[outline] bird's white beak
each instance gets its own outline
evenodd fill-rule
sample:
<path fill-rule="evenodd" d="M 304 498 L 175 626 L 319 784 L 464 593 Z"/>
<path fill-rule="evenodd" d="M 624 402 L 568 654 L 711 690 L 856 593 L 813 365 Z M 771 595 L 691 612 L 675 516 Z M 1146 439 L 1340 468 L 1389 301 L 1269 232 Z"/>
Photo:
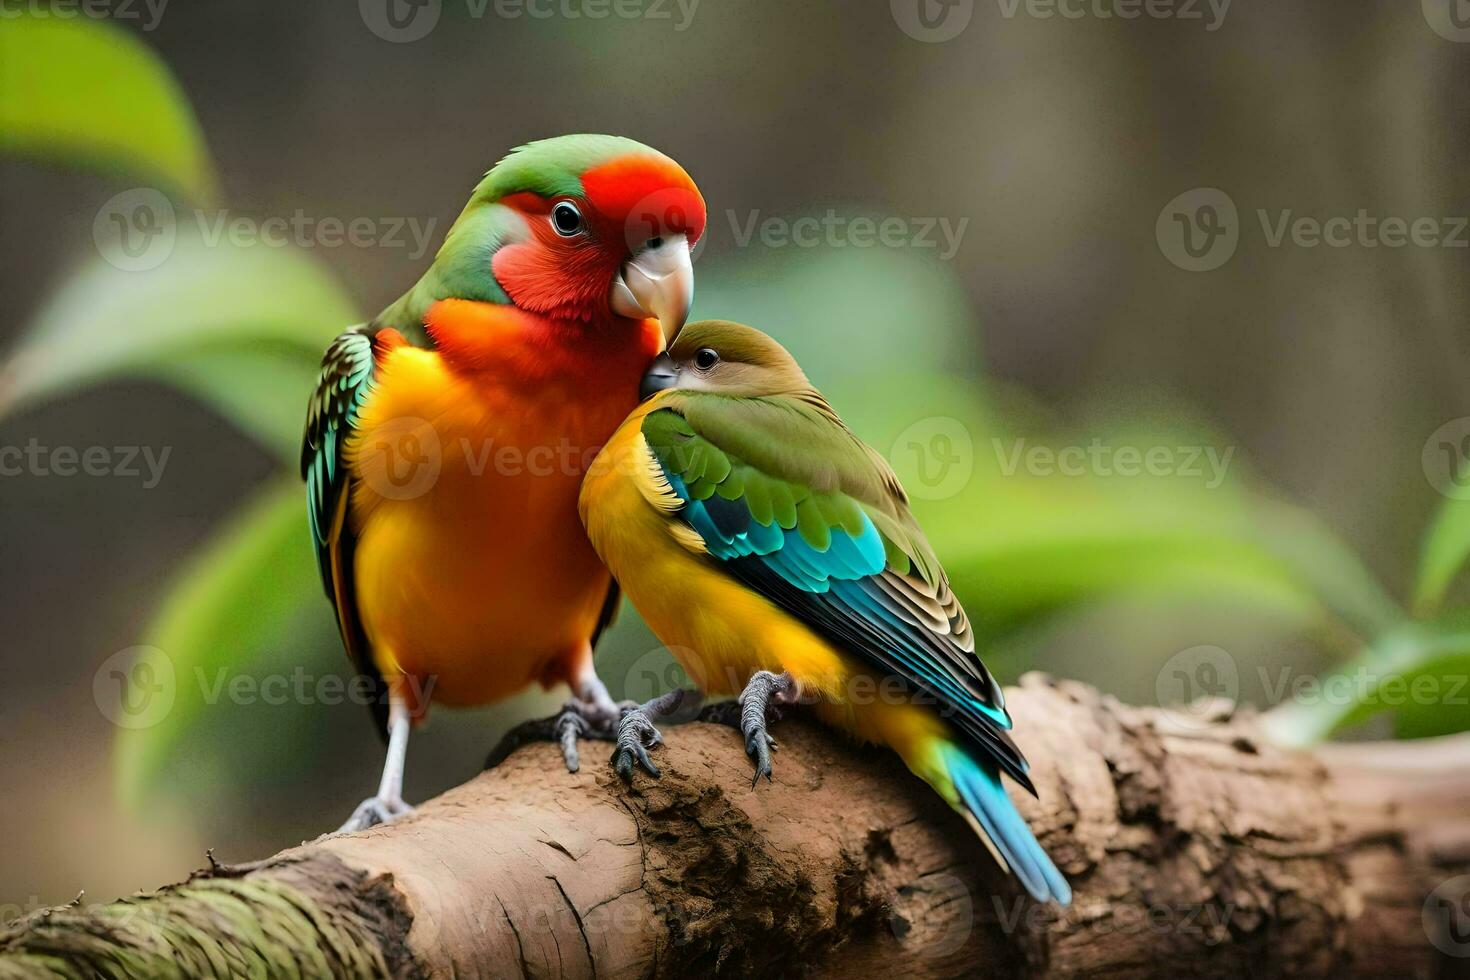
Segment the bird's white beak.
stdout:
<path fill-rule="evenodd" d="M 676 234 L 650 239 L 643 248 L 627 261 L 612 282 L 609 298 L 610 307 L 617 315 L 638 319 L 653 317 L 659 320 L 666 346 L 671 343 L 687 319 L 693 299 L 694 282 L 690 248 L 686 234 Z"/>

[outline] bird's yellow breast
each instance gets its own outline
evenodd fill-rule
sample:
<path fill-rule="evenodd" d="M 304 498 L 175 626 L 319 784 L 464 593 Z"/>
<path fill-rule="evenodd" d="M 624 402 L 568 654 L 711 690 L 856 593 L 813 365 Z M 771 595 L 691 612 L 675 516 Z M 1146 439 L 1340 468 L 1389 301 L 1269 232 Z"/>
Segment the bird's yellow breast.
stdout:
<path fill-rule="evenodd" d="M 640 428 L 644 417 L 660 405 L 657 398 L 638 408 L 621 427 L 595 462 L 582 489 L 581 506 L 590 539 L 646 622 L 677 658 L 695 684 L 711 695 L 737 694 L 756 670 L 790 671 L 806 691 L 832 701 L 844 701 L 849 679 L 862 668 L 796 619 L 716 567 L 700 546 L 698 535 L 669 515 L 667 499 Z"/>
<path fill-rule="evenodd" d="M 802 698 L 822 720 L 863 742 L 885 744 L 897 750 L 908 766 L 953 806 L 960 804 L 935 748 L 956 738 L 949 725 L 932 708 L 911 697 L 907 686 L 872 670 L 862 659 L 836 647 L 791 615 L 718 568 L 697 542 L 701 539 L 673 516 L 679 500 L 670 496 L 640 430 L 644 416 L 659 408 L 659 397 L 641 406 L 618 430 L 594 464 L 581 490 L 580 507 L 593 545 L 648 624 L 702 691 L 719 696 L 739 693 L 755 671 L 789 672 L 799 685 Z"/>

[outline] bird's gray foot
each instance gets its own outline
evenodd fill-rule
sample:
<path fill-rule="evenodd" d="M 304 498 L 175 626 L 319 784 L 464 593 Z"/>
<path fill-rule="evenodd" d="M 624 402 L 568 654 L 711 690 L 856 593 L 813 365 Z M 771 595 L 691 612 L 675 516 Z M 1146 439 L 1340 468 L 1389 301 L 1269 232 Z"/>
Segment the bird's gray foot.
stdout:
<path fill-rule="evenodd" d="M 567 771 L 574 773 L 580 769 L 579 742 L 584 739 L 614 741 L 617 737 L 619 720 L 625 710 L 635 707 L 633 702 L 615 703 L 605 696 L 601 698 L 577 698 L 566 702 L 559 714 L 522 723 L 505 734 L 487 758 L 484 768 L 488 769 L 496 767 L 518 748 L 531 743 L 550 741 L 559 744 Z"/>
<path fill-rule="evenodd" d="M 745 739 L 746 750 L 755 765 L 752 789 L 763 775 L 772 782 L 771 753 L 777 749 L 777 743 L 767 730 L 768 717 L 773 720 L 780 717 L 779 707 L 795 701 L 798 693 L 796 683 L 789 673 L 775 674 L 768 671 L 760 671 L 754 674 L 737 700 L 740 709 L 738 726 Z"/>
<path fill-rule="evenodd" d="M 337 833 L 348 833 L 364 830 L 377 825 L 389 823 L 412 812 L 414 808 L 406 803 L 400 798 L 387 798 L 375 796 L 364 800 L 354 811 L 347 821 L 338 829 Z"/>
<path fill-rule="evenodd" d="M 615 703 L 603 691 L 602 698 L 575 699 L 566 703 L 562 712 L 553 722 L 551 737 L 560 744 L 566 769 L 571 773 L 578 773 L 580 766 L 578 744 L 581 739 L 615 741 L 618 737 L 620 720 L 624 712 L 636 708 L 634 702 Z"/>
<path fill-rule="evenodd" d="M 614 769 L 624 780 L 630 780 L 635 761 L 656 779 L 661 773 L 648 756 L 647 750 L 661 743 L 662 737 L 654 723 L 654 719 L 671 715 L 683 701 L 685 693 L 683 689 L 677 688 L 639 706 L 626 709 L 617 725 L 616 747 L 611 759 Z"/>

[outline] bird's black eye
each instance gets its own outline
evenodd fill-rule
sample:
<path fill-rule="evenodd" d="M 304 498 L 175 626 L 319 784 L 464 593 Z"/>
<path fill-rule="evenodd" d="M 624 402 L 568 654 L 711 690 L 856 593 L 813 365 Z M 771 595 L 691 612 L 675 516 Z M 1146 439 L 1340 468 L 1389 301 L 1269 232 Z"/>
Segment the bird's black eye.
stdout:
<path fill-rule="evenodd" d="M 575 205 L 570 202 L 564 201 L 556 204 L 553 208 L 551 213 L 553 225 L 558 234 L 567 237 L 575 235 L 583 229 L 583 222 L 581 214 Z"/>
<path fill-rule="evenodd" d="M 695 353 L 694 361 L 697 368 L 707 371 L 713 367 L 720 359 L 718 352 L 710 348 L 701 348 Z"/>

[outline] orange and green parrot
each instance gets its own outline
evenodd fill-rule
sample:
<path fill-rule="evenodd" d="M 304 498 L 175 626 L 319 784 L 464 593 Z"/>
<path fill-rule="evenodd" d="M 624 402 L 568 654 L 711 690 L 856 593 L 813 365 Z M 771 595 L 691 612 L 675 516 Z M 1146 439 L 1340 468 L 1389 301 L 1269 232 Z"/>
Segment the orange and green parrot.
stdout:
<path fill-rule="evenodd" d="M 690 323 L 644 378 L 645 401 L 623 423 L 588 472 L 579 503 L 592 543 L 646 621 L 704 693 L 739 696 L 739 724 L 759 777 L 770 778 L 773 741 L 766 730 L 767 712 L 780 703 L 811 702 L 819 718 L 866 743 L 886 744 L 970 824 L 996 857 L 1037 900 L 1068 904 L 1071 890 L 1006 795 L 1002 773 L 1034 793 L 1026 761 L 1014 743 L 1001 689 L 977 656 L 970 625 L 889 464 L 851 432 L 781 345 L 757 330 L 724 320 Z M 661 741 L 652 719 L 672 705 L 668 695 L 623 716 L 613 763 L 626 778 L 635 760 L 657 776 L 646 750 Z"/>
<path fill-rule="evenodd" d="M 591 649 L 617 602 L 616 588 L 586 539 L 576 506 L 585 466 L 639 400 L 640 377 L 686 320 L 693 287 L 691 248 L 705 229 L 706 205 L 689 175 L 670 158 L 633 140 L 601 135 L 572 135 L 531 143 L 511 152 L 483 177 L 423 278 L 371 322 L 348 330 L 331 343 L 308 411 L 301 464 L 321 573 L 348 655 L 372 685 L 374 714 L 389 744 L 380 786 L 341 829 L 360 829 L 406 813 L 401 786 L 409 731 L 434 701 L 458 706 L 497 702 L 533 685 L 570 684 L 574 697 L 562 719 L 582 731 L 612 729 L 620 713 L 593 668 Z M 574 739 L 566 739 L 568 767 L 576 768 Z"/>

